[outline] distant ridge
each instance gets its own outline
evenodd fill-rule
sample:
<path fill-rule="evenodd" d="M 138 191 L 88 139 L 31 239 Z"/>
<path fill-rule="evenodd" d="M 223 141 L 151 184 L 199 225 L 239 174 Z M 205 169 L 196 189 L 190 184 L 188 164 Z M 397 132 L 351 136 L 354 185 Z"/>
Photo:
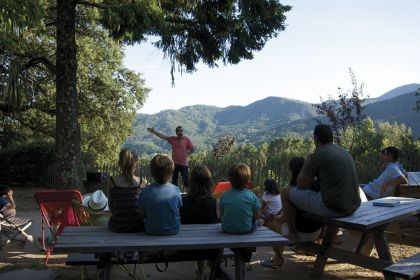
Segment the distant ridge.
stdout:
<path fill-rule="evenodd" d="M 393 89 L 378 97 L 373 99 L 375 102 L 380 101 L 382 101 L 394 98 L 401 95 L 417 91 L 420 87 L 420 84 L 416 83 L 410 83 L 412 84 L 407 84 Z"/>
<path fill-rule="evenodd" d="M 217 142 L 218 138 L 228 135 L 234 136 L 241 143 L 250 143 L 258 145 L 264 142 L 269 142 L 276 138 L 287 134 L 310 135 L 315 124 L 316 111 L 310 103 L 286 98 L 272 96 L 254 102 L 246 106 L 231 106 L 224 108 L 214 106 L 200 105 L 187 106 L 177 110 L 165 110 L 155 114 L 138 114 L 133 126 L 133 133 L 127 140 L 125 146 L 135 149 L 141 153 L 149 154 L 159 152 L 167 152 L 171 149 L 166 142 L 146 132 L 146 127 L 150 125 L 166 135 L 173 135 L 175 127 L 179 124 L 183 126 L 187 135 L 191 137 L 199 150 L 209 149 Z M 396 88 L 377 98 L 375 102 L 366 105 L 365 114 L 375 120 L 403 123 L 412 128 L 413 135 L 416 137 L 420 136 L 420 114 L 414 110 L 415 103 L 420 97 L 415 96 L 415 92 L 420 85 L 413 83 Z"/>

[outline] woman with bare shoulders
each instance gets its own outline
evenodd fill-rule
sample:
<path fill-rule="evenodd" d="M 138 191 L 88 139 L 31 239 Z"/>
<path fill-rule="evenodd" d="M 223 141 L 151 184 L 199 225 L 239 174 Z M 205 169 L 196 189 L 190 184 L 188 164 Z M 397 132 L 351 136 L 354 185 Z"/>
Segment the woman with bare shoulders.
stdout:
<path fill-rule="evenodd" d="M 138 156 L 132 149 L 124 149 L 120 151 L 118 164 L 121 170 L 121 175 L 115 176 L 111 176 L 107 184 L 109 191 L 109 205 L 111 213 L 111 217 L 108 224 L 110 230 L 116 232 L 133 232 L 144 231 L 144 227 L 143 218 L 138 208 L 135 206 L 140 192 L 145 185 L 141 177 L 135 176 L 134 173 L 138 166 L 139 162 Z"/>

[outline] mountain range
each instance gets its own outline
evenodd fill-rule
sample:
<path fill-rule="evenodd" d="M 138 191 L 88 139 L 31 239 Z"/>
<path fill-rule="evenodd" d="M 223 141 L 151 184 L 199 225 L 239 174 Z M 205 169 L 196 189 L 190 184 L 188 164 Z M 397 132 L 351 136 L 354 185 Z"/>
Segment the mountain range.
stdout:
<path fill-rule="evenodd" d="M 183 125 L 186 134 L 191 138 L 198 149 L 210 149 L 217 141 L 221 137 L 229 135 L 234 136 L 239 143 L 250 143 L 258 145 L 264 142 L 269 142 L 273 139 L 288 134 L 310 135 L 316 122 L 314 118 L 319 117 L 311 103 L 279 97 L 268 97 L 245 106 L 230 106 L 225 108 L 203 105 L 197 105 L 184 107 L 178 110 L 165 110 L 155 114 L 138 114 L 133 125 L 133 133 L 127 140 L 124 146 L 132 148 L 143 154 L 150 154 L 158 152 L 166 152 L 170 150 L 169 144 L 146 131 L 146 127 L 153 127 L 158 131 L 167 135 L 173 135 L 176 126 Z M 377 98 L 369 99 L 366 103 L 364 114 L 374 120 L 404 123 L 412 128 L 413 136 L 420 137 L 420 113 L 414 110 L 416 102 L 420 97 L 415 96 L 416 89 L 420 88 L 420 84 L 407 84 L 394 89 Z"/>

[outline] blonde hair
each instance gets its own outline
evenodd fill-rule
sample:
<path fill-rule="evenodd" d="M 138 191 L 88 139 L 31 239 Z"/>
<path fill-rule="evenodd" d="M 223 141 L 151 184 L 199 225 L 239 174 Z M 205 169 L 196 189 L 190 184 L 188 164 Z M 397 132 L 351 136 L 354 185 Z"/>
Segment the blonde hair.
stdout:
<path fill-rule="evenodd" d="M 251 171 L 248 165 L 247 165 L 243 163 L 239 163 L 231 166 L 228 173 L 229 173 L 229 179 L 231 183 L 233 188 L 241 190 L 244 189 L 251 178 Z"/>
<path fill-rule="evenodd" d="M 172 176 L 172 175 L 174 168 L 174 164 L 171 158 L 166 155 L 162 154 L 157 154 L 159 155 L 154 156 L 151 161 L 150 164 L 150 168 L 151 174 L 154 179 L 157 183 L 164 184 L 168 182 Z"/>
<path fill-rule="evenodd" d="M 128 184 L 132 184 L 133 182 L 133 178 L 134 172 L 137 167 L 139 162 L 137 153 L 134 151 L 130 149 L 122 149 L 119 155 L 119 159 L 118 164 L 121 169 L 122 175 L 125 179 Z"/>

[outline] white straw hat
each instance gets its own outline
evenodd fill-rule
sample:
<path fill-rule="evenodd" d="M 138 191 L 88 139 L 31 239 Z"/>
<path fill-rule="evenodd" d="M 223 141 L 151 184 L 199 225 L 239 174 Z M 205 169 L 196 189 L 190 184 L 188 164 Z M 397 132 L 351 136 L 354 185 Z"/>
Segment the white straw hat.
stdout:
<path fill-rule="evenodd" d="M 109 211 L 108 202 L 108 200 L 106 196 L 101 190 L 98 190 L 93 193 L 84 195 L 83 198 L 82 205 L 90 209 L 91 211 L 96 212 L 105 211 Z"/>

